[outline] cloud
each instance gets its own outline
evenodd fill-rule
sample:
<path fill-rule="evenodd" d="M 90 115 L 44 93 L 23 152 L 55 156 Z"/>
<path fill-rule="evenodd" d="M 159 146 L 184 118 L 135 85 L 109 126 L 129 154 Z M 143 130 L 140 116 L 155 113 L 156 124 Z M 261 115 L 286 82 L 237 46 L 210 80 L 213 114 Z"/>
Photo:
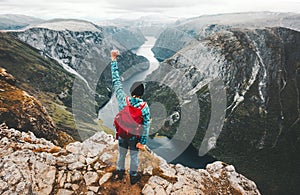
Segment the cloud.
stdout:
<path fill-rule="evenodd" d="M 209 4 L 213 5 L 218 0 L 213 0 L 209 1 L 205 0 L 183 0 L 185 1 L 179 0 L 174 0 L 170 1 L 166 0 L 149 0 L 145 1 L 139 0 L 141 1 L 131 0 L 124 0 L 116 2 L 117 1 L 112 0 L 108 0 L 106 1 L 110 4 L 109 6 L 110 8 L 118 10 L 139 11 L 161 11 L 169 9 L 180 8 L 185 8 L 203 4 Z"/>
<path fill-rule="evenodd" d="M 61 18 L 77 18 L 81 19 L 94 18 L 114 18 L 122 16 L 137 15 L 145 15 L 151 13 L 159 13 L 172 16 L 185 17 L 197 16 L 205 14 L 212 14 L 249 11 L 266 11 L 299 12 L 299 0 L 289 0 L 288 4 L 285 0 L 202 0 L 174 0 L 170 1 L 166 0 L 124 0 L 120 1 L 112 0 L 50 0 L 24 0 L 20 1 L 10 0 L 0 0 L 0 9 L 2 14 L 8 13 L 13 14 L 23 14 L 48 19 L 60 17 Z"/>

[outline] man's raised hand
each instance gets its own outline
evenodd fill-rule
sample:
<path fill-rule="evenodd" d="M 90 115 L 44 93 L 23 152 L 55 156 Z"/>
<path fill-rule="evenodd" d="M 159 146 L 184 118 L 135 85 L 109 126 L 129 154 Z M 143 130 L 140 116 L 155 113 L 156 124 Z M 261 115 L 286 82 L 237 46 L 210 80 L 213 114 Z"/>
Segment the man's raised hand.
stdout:
<path fill-rule="evenodd" d="M 119 56 L 119 51 L 117 50 L 111 50 L 111 59 L 112 61 L 116 61 L 117 59 L 118 54 Z"/>

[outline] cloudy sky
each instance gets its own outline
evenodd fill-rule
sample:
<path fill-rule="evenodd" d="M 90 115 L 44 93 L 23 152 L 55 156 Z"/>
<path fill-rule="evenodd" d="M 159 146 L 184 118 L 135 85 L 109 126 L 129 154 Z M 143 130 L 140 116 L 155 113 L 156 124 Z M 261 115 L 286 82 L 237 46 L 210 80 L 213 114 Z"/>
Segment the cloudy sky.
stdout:
<path fill-rule="evenodd" d="M 18 1 L 14 0 L 0 0 L 0 14 L 23 14 L 46 19 L 59 18 L 74 18 L 94 20 L 123 17 L 135 17 L 143 15 L 156 14 L 160 14 L 178 17 L 191 17 L 206 14 L 226 13 L 252 11 L 265 11 L 288 12 L 295 12 L 300 13 L 300 0 L 169 0 L 118 0 L 120 1 L 112 0 L 22 0 Z"/>

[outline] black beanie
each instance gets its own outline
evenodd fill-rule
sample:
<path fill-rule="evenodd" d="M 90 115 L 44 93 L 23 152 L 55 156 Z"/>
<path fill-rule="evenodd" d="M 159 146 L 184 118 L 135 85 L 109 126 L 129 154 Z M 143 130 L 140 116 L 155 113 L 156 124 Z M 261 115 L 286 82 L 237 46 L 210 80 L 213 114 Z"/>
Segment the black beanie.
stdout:
<path fill-rule="evenodd" d="M 133 83 L 130 89 L 131 96 L 142 96 L 144 93 L 144 84 L 142 82 L 138 81 L 138 82 Z"/>

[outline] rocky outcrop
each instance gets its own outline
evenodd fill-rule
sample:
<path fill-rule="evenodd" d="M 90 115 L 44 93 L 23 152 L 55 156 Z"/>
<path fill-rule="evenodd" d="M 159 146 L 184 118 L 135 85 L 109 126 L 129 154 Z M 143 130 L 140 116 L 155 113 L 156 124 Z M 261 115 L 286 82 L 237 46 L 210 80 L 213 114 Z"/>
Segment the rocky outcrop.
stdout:
<path fill-rule="evenodd" d="M 143 169 L 144 173 L 141 181 L 135 185 L 131 186 L 128 180 L 128 174 L 123 181 L 116 181 L 112 178 L 116 158 L 117 145 L 112 136 L 108 135 L 103 132 L 99 132 L 83 142 L 75 142 L 68 145 L 64 148 L 57 147 L 50 142 L 44 139 L 37 139 L 32 132 L 25 133 L 11 128 L 9 128 L 3 124 L 0 127 L 0 194 L 96 194 L 112 194 L 117 192 L 124 194 L 184 194 L 188 193 L 197 194 L 260 194 L 255 183 L 235 171 L 234 167 L 221 162 L 217 162 L 207 165 L 206 170 L 198 169 L 190 169 L 179 164 L 175 165 L 168 164 L 162 159 L 156 155 L 152 156 L 142 151 L 140 157 L 141 167 L 149 167 Z M 155 165 L 155 161 L 159 162 Z"/>
<path fill-rule="evenodd" d="M 29 129 L 33 132 L 39 137 L 46 137 L 54 142 L 54 143 L 62 145 L 73 140 L 70 136 L 57 130 L 57 128 L 46 110 L 38 100 L 24 91 L 15 86 L 16 81 L 14 77 L 6 72 L 4 68 L 0 68 L 0 82 L 1 86 L 0 91 L 0 121 L 5 123 L 12 127 L 17 128 L 23 131 L 28 131 Z"/>
<path fill-rule="evenodd" d="M 201 155 L 207 151 L 218 159 L 225 159 L 249 175 L 253 177 L 264 193 L 296 193 L 299 189 L 297 183 L 300 170 L 292 165 L 299 163 L 296 153 L 300 150 L 299 135 L 300 124 L 299 115 L 299 88 L 300 84 L 299 73 L 299 56 L 300 48 L 298 43 L 300 39 L 300 32 L 284 28 L 267 28 L 263 29 L 232 29 L 214 34 L 201 41 L 194 41 L 170 58 L 161 63 L 160 67 L 147 79 L 157 81 L 161 81 L 173 91 L 177 93 L 169 98 L 175 104 L 179 99 L 179 103 L 173 107 L 180 106 L 196 110 L 189 106 L 191 101 L 200 107 L 198 121 L 194 120 L 191 115 L 185 115 L 185 118 L 191 118 L 184 131 L 193 124 L 198 125 L 197 131 L 192 143 L 199 149 Z M 163 99 L 164 92 L 161 87 L 158 91 L 150 91 L 149 100 L 157 98 Z M 180 127 L 178 124 L 161 133 L 172 137 Z M 290 184 L 285 185 L 281 183 L 283 178 L 282 171 L 284 172 L 284 178 L 289 180 Z M 277 156 L 278 152 L 291 162 L 291 164 Z M 176 138 L 188 141 L 185 134 Z M 220 85 L 214 85 L 218 79 L 222 80 Z M 268 180 L 272 174 L 273 181 Z M 197 97 L 198 101 L 192 98 Z"/>

